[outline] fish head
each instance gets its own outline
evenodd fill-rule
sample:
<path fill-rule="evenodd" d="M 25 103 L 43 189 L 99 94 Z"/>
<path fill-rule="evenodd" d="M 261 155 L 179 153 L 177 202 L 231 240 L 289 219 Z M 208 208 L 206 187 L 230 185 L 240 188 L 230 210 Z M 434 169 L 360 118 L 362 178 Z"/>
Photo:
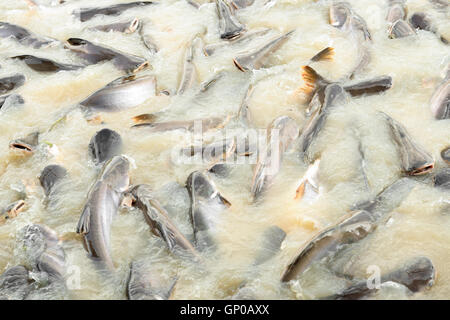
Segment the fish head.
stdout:
<path fill-rule="evenodd" d="M 339 3 L 334 3 L 330 6 L 329 13 L 329 21 L 331 25 L 335 27 L 340 29 L 349 24 L 352 15 L 352 11 L 350 6 L 349 3 L 345 2 L 337 2 Z"/>
<path fill-rule="evenodd" d="M 130 167 L 130 163 L 129 159 L 125 156 L 121 155 L 122 156 L 115 156 L 104 165 L 100 178 L 100 180 L 106 182 L 111 188 L 117 192 L 121 193 L 125 191 L 129 188 L 130 181 L 129 174 Z"/>

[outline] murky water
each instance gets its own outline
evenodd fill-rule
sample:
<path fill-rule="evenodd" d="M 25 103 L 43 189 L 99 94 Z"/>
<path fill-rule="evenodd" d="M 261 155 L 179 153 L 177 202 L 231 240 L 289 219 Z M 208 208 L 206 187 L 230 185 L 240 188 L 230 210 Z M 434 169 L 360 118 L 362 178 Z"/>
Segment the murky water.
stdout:
<path fill-rule="evenodd" d="M 354 204 L 372 197 L 402 176 L 399 154 L 379 110 L 403 124 L 413 139 L 435 158 L 435 171 L 447 166 L 440 154 L 450 143 L 450 120 L 436 120 L 430 110 L 430 98 L 442 80 L 450 54 L 450 50 L 434 33 L 420 30 L 412 37 L 388 39 L 387 1 L 349 0 L 354 11 L 365 20 L 372 37 L 369 47 L 371 59 L 366 68 L 355 76 L 354 81 L 384 75 L 392 76 L 393 86 L 384 93 L 354 98 L 333 108 L 312 147 L 313 157 L 321 159 L 319 169 L 320 195 L 312 201 L 294 199 L 298 183 L 308 168 L 294 147 L 285 153 L 280 172 L 258 203 L 253 202 L 251 191 L 254 164 L 236 164 L 226 177 L 209 174 L 223 197 L 231 203 L 214 234 L 217 245 L 216 251 L 204 252 L 201 264 L 170 253 L 162 240 L 151 233 L 140 210 L 123 207 L 111 223 L 111 254 L 116 270 L 106 277 L 88 256 L 79 238 L 74 233 L 90 187 L 96 179 L 99 169 L 88 156 L 88 145 L 92 136 L 103 127 L 116 130 L 123 139 L 124 153 L 135 161 L 130 173 L 131 184 L 150 184 L 156 198 L 169 212 L 175 223 L 188 238 L 192 235 L 189 214 L 189 198 L 183 188 L 191 172 L 209 168 L 210 163 L 189 164 L 174 162 L 172 149 L 192 145 L 192 133 L 182 130 L 152 133 L 144 129 L 131 129 L 133 116 L 145 113 L 157 114 L 162 121 L 235 116 L 251 82 L 254 89 L 248 103 L 252 118 L 251 128 L 264 129 L 276 118 L 284 115 L 293 118 L 301 130 L 307 122 L 306 111 L 308 105 L 300 89 L 304 84 L 301 67 L 309 63 L 309 59 L 325 47 L 334 47 L 334 60 L 314 63 L 313 68 L 324 77 L 336 81 L 346 77 L 358 61 L 358 43 L 350 34 L 330 25 L 328 19 L 329 1 L 285 0 L 259 1 L 234 13 L 248 31 L 270 27 L 269 34 L 241 46 L 228 46 L 206 57 L 201 49 L 205 45 L 220 42 L 216 3 L 202 0 L 198 9 L 183 0 L 162 0 L 156 5 L 128 10 L 119 16 L 99 15 L 82 23 L 72 13 L 75 9 L 92 6 L 92 1 L 35 1 L 39 6 L 29 6 L 26 1 L 0 0 L 0 20 L 19 25 L 37 34 L 64 42 L 69 38 L 81 38 L 147 59 L 152 67 L 140 71 L 138 75 L 155 75 L 157 82 L 157 94 L 138 106 L 114 113 L 100 113 L 101 121 L 87 121 L 77 104 L 92 93 L 125 74 L 110 62 L 101 62 L 73 71 L 42 73 L 30 69 L 22 62 L 8 57 L 27 54 L 75 65 L 83 65 L 85 60 L 60 45 L 35 49 L 11 39 L 0 39 L 0 78 L 19 73 L 26 77 L 26 84 L 13 91 L 24 98 L 25 104 L 0 109 L 0 209 L 23 197 L 27 206 L 19 215 L 0 226 L 0 271 L 26 262 L 20 248 L 20 230 L 30 224 L 43 224 L 57 231 L 66 256 L 68 288 L 62 297 L 70 299 L 125 299 L 130 263 L 135 260 L 145 263 L 150 271 L 166 279 L 178 278 L 171 299 L 231 299 L 244 282 L 256 299 L 312 299 L 332 295 L 349 285 L 330 271 L 329 265 L 316 264 L 291 283 L 280 283 L 281 274 L 302 246 L 321 230 L 335 224 Z M 391 214 L 391 218 L 368 237 L 348 247 L 331 261 L 332 269 L 365 280 L 369 266 L 377 266 L 383 275 L 417 256 L 427 256 L 433 263 L 438 274 L 431 288 L 412 295 L 401 288 L 384 288 L 370 298 L 405 299 L 448 299 L 450 295 L 450 233 L 449 190 L 436 188 L 426 178 L 424 183 L 419 183 Z M 259 70 L 243 72 L 234 66 L 233 59 L 240 51 L 254 48 L 266 38 L 295 30 L 281 47 L 267 58 Z M 450 38 L 450 9 L 436 9 L 428 0 L 406 1 L 408 12 L 427 12 L 442 37 Z M 276 225 L 288 234 L 278 253 L 258 266 L 252 265 L 255 257 L 265 244 L 261 239 L 264 229 Z M 50 164 L 59 164 L 68 170 L 68 178 L 61 182 L 50 203 L 46 202 L 38 177 L 43 168 Z M 139 32 L 130 33 L 92 31 L 90 27 L 129 20 L 138 17 L 143 23 L 143 32 L 158 49 L 155 54 L 144 45 Z M 183 94 L 176 94 L 182 74 L 185 52 L 197 34 L 203 41 L 195 48 L 193 61 L 197 76 L 196 83 Z M 31 156 L 9 149 L 10 141 L 40 131 L 39 145 Z M 223 75 L 210 90 L 198 96 L 199 84 L 221 71 Z M 360 164 L 359 143 L 364 151 L 367 188 Z M 34 294 L 31 298 L 61 298 L 50 292 Z M 103 0 L 101 6 L 127 2 L 119 0 Z M 233 126 L 211 132 L 222 135 Z M 66 112 L 67 118 L 48 130 Z"/>

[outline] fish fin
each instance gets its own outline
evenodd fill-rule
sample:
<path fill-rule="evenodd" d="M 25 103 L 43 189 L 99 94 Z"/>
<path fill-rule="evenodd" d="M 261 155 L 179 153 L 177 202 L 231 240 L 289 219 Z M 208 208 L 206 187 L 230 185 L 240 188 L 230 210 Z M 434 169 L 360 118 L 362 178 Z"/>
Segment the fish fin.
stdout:
<path fill-rule="evenodd" d="M 230 206 L 232 205 L 230 201 L 229 201 L 221 195 L 219 193 L 219 198 L 221 201 L 222 202 L 228 207 L 232 207 Z"/>
<path fill-rule="evenodd" d="M 151 123 L 155 121 L 157 117 L 156 115 L 152 114 L 143 114 L 136 116 L 132 118 L 133 122 L 138 123 Z"/>
<path fill-rule="evenodd" d="M 330 47 L 326 47 L 326 48 L 322 50 L 310 59 L 311 62 L 325 61 L 332 61 L 334 57 L 335 51 L 334 53 L 334 48 Z"/>
<path fill-rule="evenodd" d="M 77 226 L 76 233 L 83 234 L 85 234 L 89 232 L 90 222 L 90 210 L 89 206 L 85 206 L 81 215 Z"/>
<path fill-rule="evenodd" d="M 300 89 L 303 93 L 305 93 L 308 97 L 312 97 L 312 96 L 317 89 L 320 83 L 323 82 L 327 83 L 327 81 L 312 68 L 309 66 L 303 66 L 302 68 L 303 70 L 302 77 L 305 83 L 304 84 Z"/>
<path fill-rule="evenodd" d="M 297 199 L 302 199 L 304 195 L 306 186 L 306 181 L 305 181 L 300 184 L 300 185 L 296 190 L 296 195 L 294 199 L 299 200 Z"/>

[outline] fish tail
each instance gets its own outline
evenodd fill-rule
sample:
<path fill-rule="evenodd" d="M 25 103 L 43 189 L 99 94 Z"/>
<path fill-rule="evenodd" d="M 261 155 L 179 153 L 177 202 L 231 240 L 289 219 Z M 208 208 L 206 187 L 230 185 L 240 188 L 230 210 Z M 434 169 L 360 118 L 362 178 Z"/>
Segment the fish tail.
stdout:
<path fill-rule="evenodd" d="M 326 48 L 322 50 L 311 58 L 310 60 L 311 62 L 326 61 L 332 61 L 334 57 L 335 52 L 333 47 L 326 47 Z"/>
<path fill-rule="evenodd" d="M 302 68 L 303 70 L 302 77 L 304 81 L 304 85 L 300 88 L 300 92 L 301 91 L 309 97 L 311 98 L 321 82 L 325 82 L 327 81 L 312 68 L 309 66 L 303 66 Z"/>

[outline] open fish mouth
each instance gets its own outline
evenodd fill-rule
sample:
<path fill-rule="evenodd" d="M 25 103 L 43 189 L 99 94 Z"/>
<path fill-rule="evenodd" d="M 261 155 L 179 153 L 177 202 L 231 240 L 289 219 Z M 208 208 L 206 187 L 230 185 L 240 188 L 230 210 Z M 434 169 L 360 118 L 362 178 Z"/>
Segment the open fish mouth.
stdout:
<path fill-rule="evenodd" d="M 426 164 L 418 168 L 416 168 L 410 171 L 408 174 L 413 176 L 416 175 L 423 175 L 428 173 L 433 170 L 434 166 L 434 163 L 428 163 L 430 164 Z"/>

